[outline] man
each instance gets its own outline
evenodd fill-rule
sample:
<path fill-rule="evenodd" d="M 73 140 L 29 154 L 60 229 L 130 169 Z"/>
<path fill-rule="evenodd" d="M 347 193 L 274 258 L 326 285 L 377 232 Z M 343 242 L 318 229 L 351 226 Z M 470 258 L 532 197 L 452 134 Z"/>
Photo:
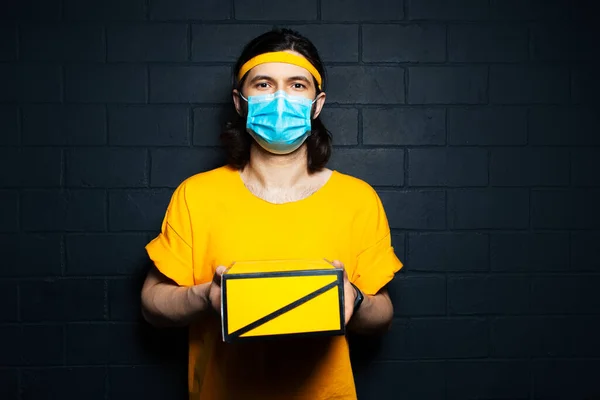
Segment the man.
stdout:
<path fill-rule="evenodd" d="M 311 41 L 290 30 L 275 30 L 261 35 L 246 46 L 235 67 L 234 103 L 238 116 L 221 135 L 229 158 L 229 165 L 189 177 L 175 190 L 164 219 L 160 235 L 147 245 L 147 250 L 156 267 L 148 275 L 142 291 L 143 315 L 153 325 L 190 325 L 189 374 L 190 399 L 355 399 L 356 395 L 346 337 L 340 336 L 226 344 L 221 340 L 219 320 L 221 276 L 227 265 L 243 260 L 332 259 L 335 265 L 345 269 L 344 288 L 346 324 L 349 330 L 364 334 L 385 331 L 391 322 L 393 308 L 385 286 L 402 266 L 391 246 L 390 231 L 382 204 L 376 192 L 366 182 L 324 167 L 331 153 L 331 137 L 318 117 L 325 103 L 324 68 Z"/>

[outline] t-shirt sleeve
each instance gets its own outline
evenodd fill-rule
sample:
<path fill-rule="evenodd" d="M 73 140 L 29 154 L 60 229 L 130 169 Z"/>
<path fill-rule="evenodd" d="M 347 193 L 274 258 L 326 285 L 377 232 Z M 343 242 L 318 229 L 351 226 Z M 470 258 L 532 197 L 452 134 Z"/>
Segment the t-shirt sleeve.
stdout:
<path fill-rule="evenodd" d="M 374 295 L 388 283 L 392 280 L 396 272 L 400 270 L 403 265 L 396 255 L 391 243 L 391 234 L 386 214 L 381 201 L 377 194 L 373 189 L 373 199 L 364 203 L 371 208 L 365 212 L 366 217 L 361 235 L 363 245 L 359 248 L 361 249 L 357 256 L 355 271 L 353 275 L 353 283 L 357 285 L 365 294 Z"/>
<path fill-rule="evenodd" d="M 146 250 L 150 258 L 154 263 L 160 272 L 181 286 L 190 286 L 194 285 L 194 280 L 192 256 L 192 230 L 190 218 L 190 213 L 187 204 L 185 193 L 185 187 L 183 183 L 175 191 L 172 196 L 163 220 L 160 234 L 146 246 Z"/>

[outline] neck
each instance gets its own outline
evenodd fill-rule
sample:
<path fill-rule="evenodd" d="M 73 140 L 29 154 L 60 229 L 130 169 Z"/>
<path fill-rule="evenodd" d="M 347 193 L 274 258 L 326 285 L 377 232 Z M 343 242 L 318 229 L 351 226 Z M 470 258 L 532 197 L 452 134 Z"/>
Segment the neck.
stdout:
<path fill-rule="evenodd" d="M 306 145 L 302 145 L 298 150 L 286 155 L 278 155 L 270 153 L 258 145 L 253 143 L 250 150 L 250 159 L 243 172 L 250 180 L 254 180 L 261 186 L 266 189 L 275 188 L 281 189 L 290 188 L 308 177 L 309 175 L 307 164 L 307 154 Z"/>

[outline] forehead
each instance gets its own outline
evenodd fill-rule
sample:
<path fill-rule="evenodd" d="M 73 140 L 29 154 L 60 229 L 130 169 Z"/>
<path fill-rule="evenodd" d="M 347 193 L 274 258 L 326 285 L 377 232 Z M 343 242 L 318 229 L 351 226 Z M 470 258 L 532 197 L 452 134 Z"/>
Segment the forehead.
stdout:
<path fill-rule="evenodd" d="M 304 68 L 296 65 L 286 63 L 272 62 L 258 65 L 250 70 L 247 76 L 247 81 L 258 75 L 265 75 L 277 79 L 298 76 L 304 76 L 309 79 L 311 78 L 310 72 Z"/>

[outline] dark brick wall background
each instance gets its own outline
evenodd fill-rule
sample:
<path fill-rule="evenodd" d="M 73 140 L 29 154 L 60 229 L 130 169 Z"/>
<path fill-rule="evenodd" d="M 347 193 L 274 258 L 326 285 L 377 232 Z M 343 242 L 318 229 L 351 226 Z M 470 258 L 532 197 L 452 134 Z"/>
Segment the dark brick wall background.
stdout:
<path fill-rule="evenodd" d="M 364 178 L 378 189 L 387 210 L 397 252 L 406 266 L 389 288 L 396 306 L 393 330 L 381 340 L 352 340 L 357 382 L 362 399 L 600 399 L 600 346 L 600 157 L 597 11 L 592 1 L 494 0 L 255 0 L 3 0 L 0 5 L 0 328 L 0 399 L 185 399 L 186 341 L 182 330 L 155 330 L 141 322 L 138 297 L 147 264 L 143 246 L 156 234 L 173 188 L 187 176 L 219 165 L 223 159 L 217 140 L 219 127 L 231 110 L 229 91 L 231 66 L 245 42 L 275 25 L 294 27 L 315 41 L 329 69 L 328 103 L 323 115 L 336 145 L 331 167 Z"/>

